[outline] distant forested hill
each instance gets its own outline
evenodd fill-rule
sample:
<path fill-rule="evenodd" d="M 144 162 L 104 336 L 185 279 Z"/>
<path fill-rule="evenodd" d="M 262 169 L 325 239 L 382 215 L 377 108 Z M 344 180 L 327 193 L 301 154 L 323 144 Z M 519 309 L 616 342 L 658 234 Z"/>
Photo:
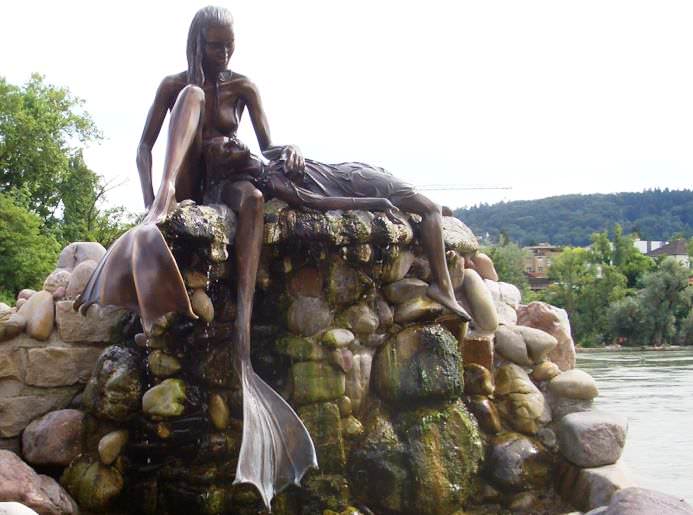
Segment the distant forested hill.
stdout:
<path fill-rule="evenodd" d="M 693 236 L 693 190 L 680 190 L 672 191 L 665 189 L 632 193 L 567 195 L 528 201 L 515 201 L 455 210 L 454 214 L 461 219 L 480 237 L 488 233 L 496 241 L 502 232 L 512 240 L 524 245 L 546 242 L 559 245 L 583 246 L 589 244 L 591 233 L 612 229 L 615 223 L 620 223 L 626 234 L 637 232 L 643 240 L 669 240 L 674 234 L 682 233 L 687 237 Z"/>

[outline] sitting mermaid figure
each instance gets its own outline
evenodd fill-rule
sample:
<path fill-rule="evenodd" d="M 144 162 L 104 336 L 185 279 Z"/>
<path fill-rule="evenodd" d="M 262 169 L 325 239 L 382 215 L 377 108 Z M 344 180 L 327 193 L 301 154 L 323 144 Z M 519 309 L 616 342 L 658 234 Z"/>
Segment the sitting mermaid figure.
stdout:
<path fill-rule="evenodd" d="M 235 481 L 255 484 L 268 508 L 274 495 L 289 484 L 298 484 L 308 468 L 317 466 L 315 450 L 309 434 L 291 407 L 254 372 L 250 359 L 250 322 L 263 233 L 263 194 L 285 200 L 293 206 L 307 206 L 319 209 L 380 209 L 397 218 L 396 208 L 422 215 L 421 239 L 431 265 L 433 280 L 427 295 L 469 321 L 469 316 L 456 301 L 446 263 L 440 207 L 381 169 L 358 163 L 328 165 L 304 159 L 296 146 L 272 146 L 268 125 L 257 88 L 249 79 L 227 68 L 235 44 L 231 15 L 225 8 L 205 7 L 197 12 L 190 26 L 187 45 L 188 71 L 163 78 L 146 121 L 138 151 L 137 162 L 147 214 L 143 222 L 120 237 L 105 254 L 75 305 L 83 310 L 94 303 L 119 305 L 139 313 L 145 333 L 150 334 L 157 319 L 171 311 L 195 318 L 178 266 L 156 224 L 164 220 L 179 200 L 192 199 L 198 202 L 225 204 L 238 214 L 235 246 L 237 267 L 237 311 L 233 336 L 234 364 L 243 388 L 243 434 Z M 151 150 L 169 110 L 171 114 L 162 179 L 156 197 L 152 189 Z M 238 123 L 247 109 L 261 150 L 269 162 L 268 166 L 237 141 Z"/>

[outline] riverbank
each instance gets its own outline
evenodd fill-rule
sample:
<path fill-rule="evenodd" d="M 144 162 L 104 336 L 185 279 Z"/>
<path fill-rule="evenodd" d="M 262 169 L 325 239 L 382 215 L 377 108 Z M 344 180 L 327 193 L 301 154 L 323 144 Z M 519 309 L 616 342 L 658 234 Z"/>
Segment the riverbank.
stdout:
<path fill-rule="evenodd" d="M 693 349 L 691 346 L 638 346 L 628 346 L 612 345 L 614 346 L 598 347 L 586 347 L 576 346 L 575 349 L 577 353 L 594 353 L 625 352 L 656 352 L 679 351 L 690 349 Z"/>
<path fill-rule="evenodd" d="M 627 347 L 619 351 L 578 353 L 577 366 L 592 375 L 601 391 L 595 401 L 596 409 L 625 416 L 629 423 L 628 433 L 622 459 L 634 473 L 640 486 L 653 489 L 686 499 L 690 503 L 693 499 L 693 484 L 690 479 L 690 468 L 689 457 L 693 448 L 693 437 L 687 429 L 693 421 L 693 347 L 687 346 L 676 349 L 669 347 L 654 352 L 652 347 L 646 348 L 647 352 Z"/>

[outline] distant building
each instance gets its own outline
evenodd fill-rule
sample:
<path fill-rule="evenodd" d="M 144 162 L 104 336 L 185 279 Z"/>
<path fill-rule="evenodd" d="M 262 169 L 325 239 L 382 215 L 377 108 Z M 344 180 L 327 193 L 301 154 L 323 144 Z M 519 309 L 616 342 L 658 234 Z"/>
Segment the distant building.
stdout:
<path fill-rule="evenodd" d="M 562 248 L 548 243 L 540 243 L 540 244 L 523 248 L 526 252 L 524 267 L 531 290 L 541 290 L 546 288 L 550 283 L 548 276 L 548 272 L 554 259 L 562 252 Z"/>
<path fill-rule="evenodd" d="M 636 248 L 639 252 L 643 254 L 647 254 L 662 247 L 668 243 L 665 241 L 661 241 L 639 240 L 635 240 L 633 243 Z"/>
<path fill-rule="evenodd" d="M 687 241 L 683 239 L 678 239 L 657 248 L 645 254 L 649 257 L 670 256 L 675 258 L 679 263 L 688 268 L 690 268 L 691 262 L 688 254 Z"/>

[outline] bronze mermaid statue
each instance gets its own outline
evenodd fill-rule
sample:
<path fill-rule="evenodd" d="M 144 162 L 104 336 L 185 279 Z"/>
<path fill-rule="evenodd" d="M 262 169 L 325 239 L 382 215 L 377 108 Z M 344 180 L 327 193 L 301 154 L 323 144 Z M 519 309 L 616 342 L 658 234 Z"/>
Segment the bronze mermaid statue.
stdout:
<path fill-rule="evenodd" d="M 273 496 L 290 484 L 298 484 L 307 470 L 318 465 L 312 438 L 292 408 L 254 372 L 250 359 L 250 322 L 263 233 L 264 198 L 277 197 L 292 205 L 323 209 L 367 209 L 384 211 L 396 221 L 402 218 L 400 210 L 422 215 L 421 240 L 431 264 L 432 280 L 428 295 L 465 320 L 471 319 L 455 298 L 445 258 L 441 208 L 380 168 L 358 163 L 326 164 L 304 159 L 296 146 L 273 146 L 258 89 L 249 79 L 227 68 L 234 49 L 233 21 L 229 10 L 211 6 L 198 10 L 190 26 L 187 43 L 188 70 L 162 79 L 146 121 L 137 154 L 137 164 L 147 214 L 142 223 L 125 233 L 112 245 L 96 269 L 74 307 L 84 310 L 94 303 L 118 305 L 139 313 L 145 333 L 150 334 L 157 320 L 171 312 L 195 318 L 178 266 L 157 226 L 174 209 L 176 202 L 188 199 L 203 203 L 224 203 L 238 214 L 235 242 L 237 269 L 237 311 L 233 336 L 234 364 L 243 388 L 243 435 L 235 482 L 255 484 L 269 510 Z M 151 151 L 169 110 L 170 118 L 163 173 L 156 197 L 153 192 Z M 238 123 L 247 109 L 264 159 L 252 155 L 237 138 Z"/>

